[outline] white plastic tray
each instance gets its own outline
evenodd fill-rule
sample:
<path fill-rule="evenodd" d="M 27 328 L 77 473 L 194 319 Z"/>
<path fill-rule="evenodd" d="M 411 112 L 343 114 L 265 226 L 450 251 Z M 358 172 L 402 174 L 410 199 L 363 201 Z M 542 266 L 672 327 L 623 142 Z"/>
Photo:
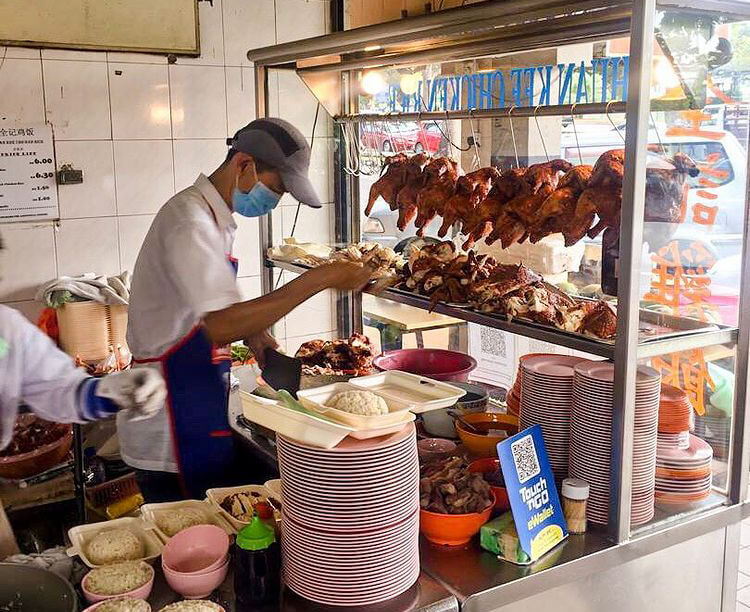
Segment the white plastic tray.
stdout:
<path fill-rule="evenodd" d="M 298 392 L 298 397 L 301 403 L 310 409 L 318 411 L 329 417 L 354 428 L 355 432 L 350 435 L 360 438 L 368 432 L 379 431 L 370 435 L 366 435 L 366 438 L 386 435 L 386 428 L 398 430 L 406 424 L 414 420 L 414 416 L 407 411 L 409 405 L 397 399 L 387 397 L 377 392 L 374 392 L 383 398 L 389 409 L 389 414 L 372 416 L 357 415 L 327 406 L 327 402 L 334 396 L 344 391 L 363 391 L 362 387 L 356 386 L 348 382 L 340 382 Z"/>
<path fill-rule="evenodd" d="M 142 516 L 146 521 L 154 526 L 156 532 L 165 544 L 170 538 L 159 526 L 159 518 L 161 514 L 169 513 L 181 508 L 193 508 L 199 511 L 204 516 L 206 524 L 211 524 L 219 527 L 224 530 L 230 535 L 234 535 L 236 530 L 217 509 L 216 507 L 207 500 L 182 500 L 182 501 L 148 504 L 141 506 L 140 511 Z"/>
<path fill-rule="evenodd" d="M 68 536 L 72 545 L 67 550 L 68 556 L 79 556 L 88 567 L 93 568 L 100 566 L 91 562 L 86 553 L 87 546 L 91 539 L 101 532 L 119 528 L 126 528 L 139 538 L 144 545 L 145 555 L 141 560 L 151 563 L 160 556 L 163 548 L 163 543 L 157 534 L 155 526 L 142 518 L 126 517 L 104 522 L 76 526 L 69 529 Z"/>
<path fill-rule="evenodd" d="M 238 531 L 249 524 L 249 522 L 238 520 L 220 506 L 221 502 L 229 495 L 239 492 L 255 492 L 267 498 L 270 498 L 281 506 L 284 503 L 271 490 L 261 485 L 246 485 L 242 486 L 208 489 L 206 492 L 207 498 L 211 505 L 218 510 L 222 517 L 226 520 Z M 281 512 L 274 508 L 274 517 L 277 522 L 281 520 Z"/>
<path fill-rule="evenodd" d="M 286 407 L 278 401 L 259 397 L 240 390 L 240 396 L 243 408 L 243 415 L 249 420 L 290 438 L 305 444 L 322 448 L 329 449 L 334 447 L 353 431 L 352 427 L 317 418 Z"/>
<path fill-rule="evenodd" d="M 368 390 L 381 396 L 388 402 L 397 402 L 401 405 L 405 405 L 409 411 L 417 414 L 432 410 L 450 407 L 467 393 L 462 389 L 449 384 L 414 374 L 393 370 L 367 376 L 350 379 L 350 384 L 358 388 Z"/>

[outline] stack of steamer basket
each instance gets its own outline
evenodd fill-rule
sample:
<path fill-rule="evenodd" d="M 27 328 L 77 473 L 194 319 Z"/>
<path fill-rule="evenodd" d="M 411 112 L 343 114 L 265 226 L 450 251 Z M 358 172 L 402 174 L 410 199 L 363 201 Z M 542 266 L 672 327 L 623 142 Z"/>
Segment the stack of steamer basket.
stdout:
<path fill-rule="evenodd" d="M 277 435 L 278 454 L 283 496 L 282 560 L 285 584 L 299 595 L 322 604 L 344 606 L 360 606 L 378 603 L 399 595 L 410 588 L 418 578 L 420 570 L 418 541 L 419 531 L 419 472 L 415 426 L 411 423 L 396 434 L 367 440 L 346 439 L 331 450 L 310 447 Z"/>
<path fill-rule="evenodd" d="M 693 410 L 687 394 L 679 388 L 668 385 L 662 385 L 659 413 L 659 427 L 656 466 L 656 500 L 661 503 L 670 504 L 682 504 L 700 501 L 709 496 L 711 490 L 712 474 L 712 448 L 708 443 L 690 433 Z"/>
<path fill-rule="evenodd" d="M 600 524 L 607 524 L 611 481 L 611 450 L 613 411 L 614 363 L 604 361 L 592 361 L 584 360 L 575 365 L 575 372 L 571 426 L 569 475 L 587 481 L 590 486 L 590 494 L 587 506 L 587 517 L 589 521 Z M 631 507 L 631 525 L 639 525 L 653 519 L 654 509 L 655 474 L 660 385 L 661 377 L 656 370 L 640 365 L 637 370 L 633 446 L 632 488 Z"/>
<path fill-rule="evenodd" d="M 565 478 L 568 474 L 571 419 L 571 410 L 573 394 L 574 367 L 583 358 L 566 355 L 550 354 L 525 355 L 520 361 L 521 401 L 519 420 L 520 431 L 537 424 L 541 426 L 551 469 L 558 480 Z"/>

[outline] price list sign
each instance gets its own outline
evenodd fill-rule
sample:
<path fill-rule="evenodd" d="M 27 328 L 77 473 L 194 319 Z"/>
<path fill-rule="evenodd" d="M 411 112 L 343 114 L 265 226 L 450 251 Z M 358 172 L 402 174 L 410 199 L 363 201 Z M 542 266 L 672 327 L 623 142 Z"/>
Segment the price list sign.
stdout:
<path fill-rule="evenodd" d="M 7 126 L 0 124 L 0 222 L 15 222 L 57 219 L 59 215 L 53 148 L 53 137 L 51 125 L 43 124 Z"/>

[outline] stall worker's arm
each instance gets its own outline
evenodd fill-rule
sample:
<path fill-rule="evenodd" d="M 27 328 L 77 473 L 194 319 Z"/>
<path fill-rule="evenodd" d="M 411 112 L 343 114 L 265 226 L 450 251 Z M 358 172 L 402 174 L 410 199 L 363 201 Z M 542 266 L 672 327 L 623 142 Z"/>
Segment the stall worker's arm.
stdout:
<path fill-rule="evenodd" d="M 216 345 L 225 345 L 235 341 L 260 337 L 274 324 L 306 300 L 325 289 L 359 290 L 369 281 L 371 273 L 368 268 L 352 263 L 335 263 L 322 266 L 311 270 L 278 289 L 257 299 L 241 301 L 233 272 L 222 254 L 217 252 L 214 246 L 215 242 L 205 229 L 178 227 L 167 238 L 167 262 L 178 291 L 196 313 L 202 313 L 204 327 L 210 338 Z"/>
<path fill-rule="evenodd" d="M 5 359 L 9 360 L 7 369 L 11 376 L 16 376 L 16 399 L 28 405 L 34 413 L 45 419 L 56 422 L 79 423 L 107 417 L 122 409 L 132 409 L 134 416 L 149 416 L 159 409 L 166 395 L 163 381 L 157 372 L 144 369 L 125 371 L 97 379 L 88 376 L 81 370 L 75 367 L 70 356 L 58 349 L 50 339 L 15 310 L 0 306 L 0 334 L 7 344 Z"/>

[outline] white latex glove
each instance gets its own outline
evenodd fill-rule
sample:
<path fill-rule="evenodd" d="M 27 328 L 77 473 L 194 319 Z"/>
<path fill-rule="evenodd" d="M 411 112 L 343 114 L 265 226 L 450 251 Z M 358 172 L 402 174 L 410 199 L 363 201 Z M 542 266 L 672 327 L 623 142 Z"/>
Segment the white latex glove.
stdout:
<path fill-rule="evenodd" d="M 137 368 L 108 375 L 99 381 L 95 395 L 109 399 L 120 407 L 120 409 L 129 411 L 129 418 L 136 420 L 150 418 L 162 408 L 167 395 L 166 386 L 160 374 L 151 368 Z"/>

